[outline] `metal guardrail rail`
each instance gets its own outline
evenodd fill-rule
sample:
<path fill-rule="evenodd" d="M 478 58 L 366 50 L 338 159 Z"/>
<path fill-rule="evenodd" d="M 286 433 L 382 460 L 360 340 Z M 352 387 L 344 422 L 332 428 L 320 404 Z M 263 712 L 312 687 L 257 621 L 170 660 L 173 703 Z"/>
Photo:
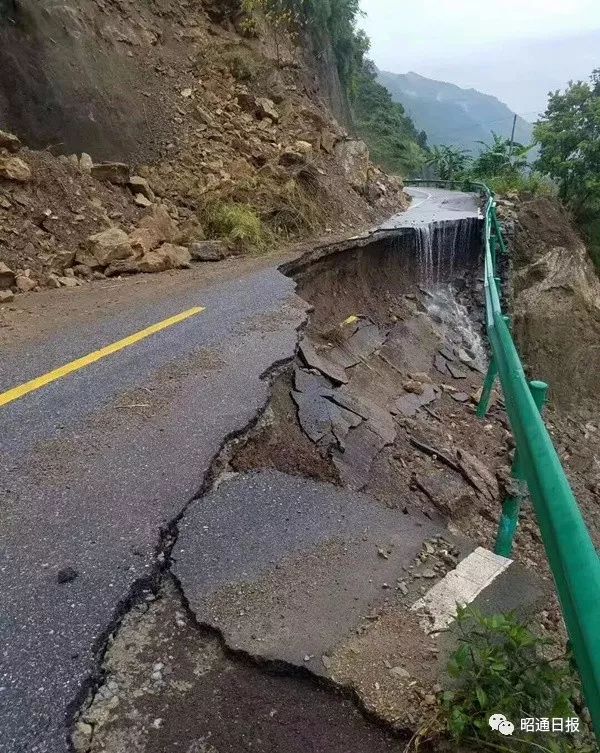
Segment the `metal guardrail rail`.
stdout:
<path fill-rule="evenodd" d="M 585 699 L 591 716 L 596 737 L 600 742 L 600 560 L 559 458 L 541 415 L 548 387 L 542 382 L 528 382 L 510 331 L 509 319 L 502 310 L 497 273 L 497 251 L 506 252 L 506 244 L 496 212 L 496 204 L 493 193 L 484 183 L 441 181 L 410 181 L 415 184 L 426 184 L 481 193 L 485 199 L 485 275 L 486 326 L 491 352 L 491 358 L 478 411 L 480 418 L 486 415 L 494 382 L 499 378 L 511 427 L 517 445 L 512 476 L 526 485 L 533 505 L 549 564 L 553 575 L 573 653 L 582 682 Z M 495 552 L 509 557 L 517 528 L 522 493 L 505 499 Z"/>

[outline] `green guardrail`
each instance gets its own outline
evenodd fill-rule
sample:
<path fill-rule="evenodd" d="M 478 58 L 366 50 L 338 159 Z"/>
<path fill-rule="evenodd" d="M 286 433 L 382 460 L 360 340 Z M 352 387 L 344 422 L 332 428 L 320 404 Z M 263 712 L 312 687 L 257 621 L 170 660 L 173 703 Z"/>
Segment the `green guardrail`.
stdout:
<path fill-rule="evenodd" d="M 582 682 L 585 699 L 591 716 L 596 737 L 600 742 L 600 560 L 541 414 L 549 386 L 542 382 L 528 382 L 511 334 L 509 318 L 502 311 L 499 280 L 497 276 L 497 254 L 507 251 L 506 243 L 497 214 L 494 195 L 484 183 L 442 181 L 410 181 L 414 184 L 428 185 L 479 192 L 485 198 L 485 275 L 486 328 L 490 346 L 491 357 L 477 413 L 482 418 L 486 415 L 495 381 L 499 378 L 516 447 L 512 471 L 516 487 L 504 501 L 495 552 L 510 557 L 518 525 L 521 502 L 528 489 L 558 594 L 572 650 Z"/>

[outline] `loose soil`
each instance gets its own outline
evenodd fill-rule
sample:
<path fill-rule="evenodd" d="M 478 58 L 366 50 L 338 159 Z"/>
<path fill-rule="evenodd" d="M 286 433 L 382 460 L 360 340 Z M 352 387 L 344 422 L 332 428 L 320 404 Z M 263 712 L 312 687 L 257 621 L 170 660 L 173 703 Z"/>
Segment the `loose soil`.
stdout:
<path fill-rule="evenodd" d="M 103 751 L 114 753 L 164 753 L 168 751 L 182 751 L 186 753 L 246 753 L 249 749 L 261 753 L 346 753 L 350 750 L 372 753 L 397 752 L 403 742 L 363 716 L 352 701 L 320 685 L 307 675 L 274 673 L 228 651 L 217 634 L 195 624 L 172 581 L 167 580 L 157 598 L 134 609 L 126 618 L 106 654 L 104 683 L 91 706 L 83 711 L 73 739 L 77 753 Z"/>

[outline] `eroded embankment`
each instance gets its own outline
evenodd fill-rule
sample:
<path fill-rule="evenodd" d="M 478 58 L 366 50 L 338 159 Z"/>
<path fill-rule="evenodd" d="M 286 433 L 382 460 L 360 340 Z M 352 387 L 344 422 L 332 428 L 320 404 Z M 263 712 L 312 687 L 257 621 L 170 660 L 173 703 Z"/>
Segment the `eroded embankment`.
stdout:
<path fill-rule="evenodd" d="M 410 608 L 475 545 L 489 545 L 498 516 L 499 478 L 508 468 L 509 437 L 502 409 L 496 404 L 483 428 L 473 410 L 483 371 L 477 287 L 481 261 L 478 223 L 469 221 L 461 227 L 438 227 L 433 233 L 404 230 L 332 254 L 307 256 L 284 270 L 296 278 L 300 295 L 315 307 L 295 362 L 274 380 L 272 402 L 258 424 L 246 436 L 233 441 L 216 461 L 215 484 L 185 512 L 167 555 L 168 570 L 156 595 L 132 609 L 111 639 L 103 660 L 100 686 L 88 699 L 75 723 L 75 747 L 80 751 L 190 752 L 299 751 L 393 750 L 398 744 L 390 732 L 404 736 L 434 714 L 444 646 L 423 628 L 428 619 Z M 356 709 L 388 724 L 384 731 Z"/>

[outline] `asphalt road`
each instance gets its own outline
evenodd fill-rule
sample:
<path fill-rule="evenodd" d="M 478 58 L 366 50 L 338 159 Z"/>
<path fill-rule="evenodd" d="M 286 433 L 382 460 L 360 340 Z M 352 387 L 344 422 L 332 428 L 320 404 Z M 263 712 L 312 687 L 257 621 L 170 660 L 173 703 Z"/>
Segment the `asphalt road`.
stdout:
<path fill-rule="evenodd" d="M 244 429 L 268 400 L 268 381 L 261 377 L 275 364 L 293 356 L 307 307 L 295 296 L 293 283 L 271 267 L 194 291 L 188 283 L 162 296 L 158 287 L 154 300 L 128 301 L 125 287 L 121 313 L 98 311 L 85 325 L 72 320 L 70 327 L 38 342 L 13 343 L 0 364 L 0 393 L 193 306 L 204 306 L 204 312 L 0 408 L 0 479 L 2 519 L 0 527 L 0 641 L 2 648 L 0 671 L 0 749 L 5 753 L 61 753 L 67 749 L 65 719 L 94 666 L 94 648 L 133 586 L 152 571 L 161 529 L 178 515 L 199 490 L 211 461 L 229 435 Z M 72 582 L 57 583 L 58 571 L 69 566 L 78 573 Z"/>
<path fill-rule="evenodd" d="M 273 365 L 292 358 L 307 306 L 294 294 L 294 284 L 268 263 L 226 268 L 223 280 L 211 269 L 211 283 L 202 282 L 197 271 L 148 281 L 149 294 L 138 295 L 135 281 L 63 291 L 20 297 L 16 301 L 31 311 L 10 314 L 11 337 L 1 333 L 0 394 L 183 311 L 200 305 L 205 311 L 0 407 L 0 750 L 4 753 L 64 753 L 67 749 L 67 721 L 95 667 L 95 649 L 120 613 L 135 584 L 140 589 L 153 569 L 162 529 L 181 514 L 201 488 L 211 461 L 227 439 L 253 421 L 268 399 L 268 381 L 263 376 Z M 415 207 L 383 227 L 393 228 L 477 211 L 474 197 L 414 189 Z M 58 582 L 62 569 L 71 567 L 77 576 L 68 582 Z"/>

